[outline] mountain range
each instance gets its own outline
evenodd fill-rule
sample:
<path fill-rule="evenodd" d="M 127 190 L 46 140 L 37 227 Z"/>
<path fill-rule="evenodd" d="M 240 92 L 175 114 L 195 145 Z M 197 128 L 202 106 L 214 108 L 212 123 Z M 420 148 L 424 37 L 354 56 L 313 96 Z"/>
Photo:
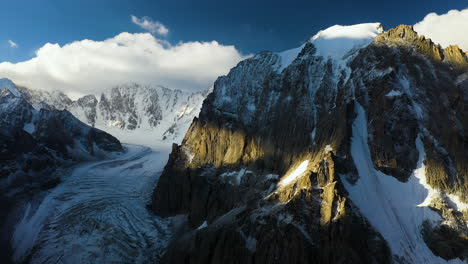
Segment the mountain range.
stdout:
<path fill-rule="evenodd" d="M 89 125 L 113 134 L 122 141 L 129 143 L 138 143 L 147 145 L 150 140 L 159 146 L 165 146 L 164 141 L 174 141 L 180 143 L 183 136 L 194 116 L 198 114 L 202 102 L 208 91 L 200 92 L 188 92 L 166 88 L 162 86 L 152 85 L 143 85 L 135 83 L 128 83 L 118 85 L 102 93 L 98 98 L 94 95 L 85 95 L 76 100 L 72 100 L 66 95 L 59 91 L 44 91 L 19 86 L 19 90 L 30 103 L 38 108 L 42 107 L 43 103 L 56 109 L 68 111 L 83 122 Z"/>

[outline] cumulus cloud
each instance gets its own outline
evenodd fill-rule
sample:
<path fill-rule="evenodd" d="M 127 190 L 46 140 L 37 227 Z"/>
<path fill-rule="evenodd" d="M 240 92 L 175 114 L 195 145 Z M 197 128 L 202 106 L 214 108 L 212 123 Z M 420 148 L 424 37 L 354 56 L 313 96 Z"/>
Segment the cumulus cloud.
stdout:
<path fill-rule="evenodd" d="M 468 29 L 468 8 L 463 10 L 451 10 L 445 14 L 439 15 L 435 13 L 431 13 L 425 16 L 423 20 L 414 25 L 415 31 L 432 39 L 435 43 L 439 43 L 444 47 L 455 44 L 465 51 L 468 50 Z"/>
<path fill-rule="evenodd" d="M 86 94 L 98 94 L 102 91 L 121 83 L 132 82 L 162 85 L 172 89 L 191 90 L 204 90 L 210 88 L 217 76 L 223 75 L 244 58 L 235 47 L 222 45 L 215 41 L 209 42 L 187 42 L 169 46 L 149 33 L 123 33 L 103 41 L 83 40 L 70 43 L 63 46 L 47 43 L 36 51 L 36 56 L 28 61 L 16 63 L 4 62 L 0 64 L 0 77 L 9 78 L 18 84 L 36 89 L 55 90 L 60 90 L 74 97 Z"/>
<path fill-rule="evenodd" d="M 145 16 L 141 18 L 139 18 L 133 15 L 131 15 L 131 19 L 133 23 L 150 32 L 154 34 L 156 34 L 164 36 L 168 34 L 169 32 L 168 28 L 160 22 L 156 21 L 154 21 L 150 18 Z"/>
<path fill-rule="evenodd" d="M 13 42 L 15 41 L 9 40 L 8 41 L 8 42 L 11 48 L 17 48 L 18 47 L 17 43 Z"/>

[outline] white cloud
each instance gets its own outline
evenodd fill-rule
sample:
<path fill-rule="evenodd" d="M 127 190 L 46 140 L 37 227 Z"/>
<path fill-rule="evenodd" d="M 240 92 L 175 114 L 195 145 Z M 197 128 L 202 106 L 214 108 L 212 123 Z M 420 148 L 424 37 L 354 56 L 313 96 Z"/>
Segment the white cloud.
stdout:
<path fill-rule="evenodd" d="M 72 42 L 63 46 L 48 43 L 36 51 L 36 56 L 28 61 L 16 63 L 4 62 L 0 64 L 0 77 L 9 78 L 18 84 L 32 88 L 50 90 L 58 89 L 70 95 L 98 94 L 102 91 L 118 84 L 126 82 L 137 82 L 143 84 L 157 84 L 172 88 L 187 90 L 202 90 L 210 88 L 217 77 L 223 75 L 244 58 L 235 47 L 222 45 L 215 41 L 209 42 L 192 42 L 180 43 L 174 46 L 167 46 L 166 42 L 160 40 L 148 33 L 128 33 L 124 32 L 112 38 L 101 41 L 85 40 Z"/>
<path fill-rule="evenodd" d="M 15 41 L 9 40 L 8 41 L 8 42 L 11 48 L 17 48 L 18 47 L 17 43 L 13 42 Z"/>
<path fill-rule="evenodd" d="M 442 44 L 440 46 L 446 47 L 450 45 L 457 45 L 466 52 L 468 49 L 468 8 L 463 10 L 451 10 L 445 14 L 439 15 L 435 13 L 431 13 L 425 16 L 423 20 L 414 25 L 415 31 L 432 39 L 436 43 Z"/>
<path fill-rule="evenodd" d="M 150 32 L 153 34 L 156 34 L 164 36 L 168 34 L 169 32 L 168 28 L 164 25 L 158 21 L 154 21 L 150 18 L 145 16 L 141 18 L 139 18 L 133 15 L 131 15 L 131 19 L 133 23 Z"/>

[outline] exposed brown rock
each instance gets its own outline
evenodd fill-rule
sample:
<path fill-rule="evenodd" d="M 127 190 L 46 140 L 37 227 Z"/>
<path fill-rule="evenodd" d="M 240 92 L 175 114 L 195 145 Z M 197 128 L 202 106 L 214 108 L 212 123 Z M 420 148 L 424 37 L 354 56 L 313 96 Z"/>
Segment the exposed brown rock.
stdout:
<path fill-rule="evenodd" d="M 456 45 L 451 45 L 444 49 L 444 62 L 446 62 L 456 67 L 461 68 L 467 68 L 468 66 L 468 59 L 466 54 Z"/>
<path fill-rule="evenodd" d="M 401 25 L 389 30 L 379 35 L 375 38 L 375 42 L 378 43 L 409 47 L 414 48 L 420 53 L 437 62 L 443 62 L 459 69 L 468 70 L 468 59 L 466 55 L 458 46 L 454 45 L 448 47 L 443 50 L 439 44 L 433 43 L 431 39 L 428 39 L 414 31 L 413 26 Z"/>
<path fill-rule="evenodd" d="M 404 25 L 400 25 L 385 32 L 379 35 L 375 38 L 375 42 L 380 43 L 395 45 L 411 46 L 415 48 L 423 54 L 436 61 L 442 61 L 444 57 L 443 53 L 440 46 L 433 43 L 431 40 L 419 35 L 414 31 L 413 26 Z"/>

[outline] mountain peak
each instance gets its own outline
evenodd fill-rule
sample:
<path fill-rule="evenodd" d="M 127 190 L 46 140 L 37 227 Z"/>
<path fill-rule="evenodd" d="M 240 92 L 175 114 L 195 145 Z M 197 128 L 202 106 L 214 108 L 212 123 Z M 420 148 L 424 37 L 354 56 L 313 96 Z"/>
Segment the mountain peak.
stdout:
<path fill-rule="evenodd" d="M 0 90 L 4 90 L 5 89 L 12 94 L 17 97 L 20 97 L 21 95 L 21 94 L 17 88 L 16 87 L 16 86 L 10 79 L 6 78 L 0 78 Z"/>
<path fill-rule="evenodd" d="M 440 45 L 435 43 L 430 39 L 418 34 L 414 29 L 413 26 L 405 25 L 401 25 L 379 34 L 375 39 L 375 43 L 387 44 L 401 46 L 409 46 L 414 48 L 424 55 L 437 62 L 443 62 L 448 64 L 457 68 L 468 68 L 468 60 L 466 55 L 457 45 L 452 45 L 444 49 Z"/>
<path fill-rule="evenodd" d="M 335 25 L 320 31 L 311 38 L 310 41 L 313 41 L 320 38 L 330 39 L 347 37 L 348 38 L 361 38 L 366 37 L 375 33 L 380 33 L 384 30 L 381 23 L 360 23 L 362 24 L 348 25 Z"/>
<path fill-rule="evenodd" d="M 383 31 L 382 23 L 361 23 L 363 24 L 349 25 L 345 26 L 341 25 L 335 25 L 320 31 L 311 38 L 310 38 L 308 42 L 312 43 L 316 49 L 315 54 L 327 58 L 331 58 L 337 60 L 341 60 L 345 59 L 356 51 L 365 47 L 370 44 L 375 37 Z M 280 72 L 285 68 L 289 66 L 300 53 L 306 45 L 306 44 L 299 47 L 278 53 L 280 60 L 279 67 L 277 71 Z"/>
<path fill-rule="evenodd" d="M 460 49 L 458 45 L 450 45 L 443 50 L 444 54 L 444 61 L 448 62 L 448 63 L 458 67 L 467 67 L 468 65 L 468 59 L 467 55 L 464 51 Z"/>
<path fill-rule="evenodd" d="M 347 26 L 339 25 L 335 25 L 319 32 L 309 40 L 316 46 L 318 55 L 326 57 L 331 57 L 337 59 L 342 59 L 351 52 L 362 48 L 370 44 L 377 35 L 383 32 L 383 28 L 381 23 L 365 23 Z"/>

